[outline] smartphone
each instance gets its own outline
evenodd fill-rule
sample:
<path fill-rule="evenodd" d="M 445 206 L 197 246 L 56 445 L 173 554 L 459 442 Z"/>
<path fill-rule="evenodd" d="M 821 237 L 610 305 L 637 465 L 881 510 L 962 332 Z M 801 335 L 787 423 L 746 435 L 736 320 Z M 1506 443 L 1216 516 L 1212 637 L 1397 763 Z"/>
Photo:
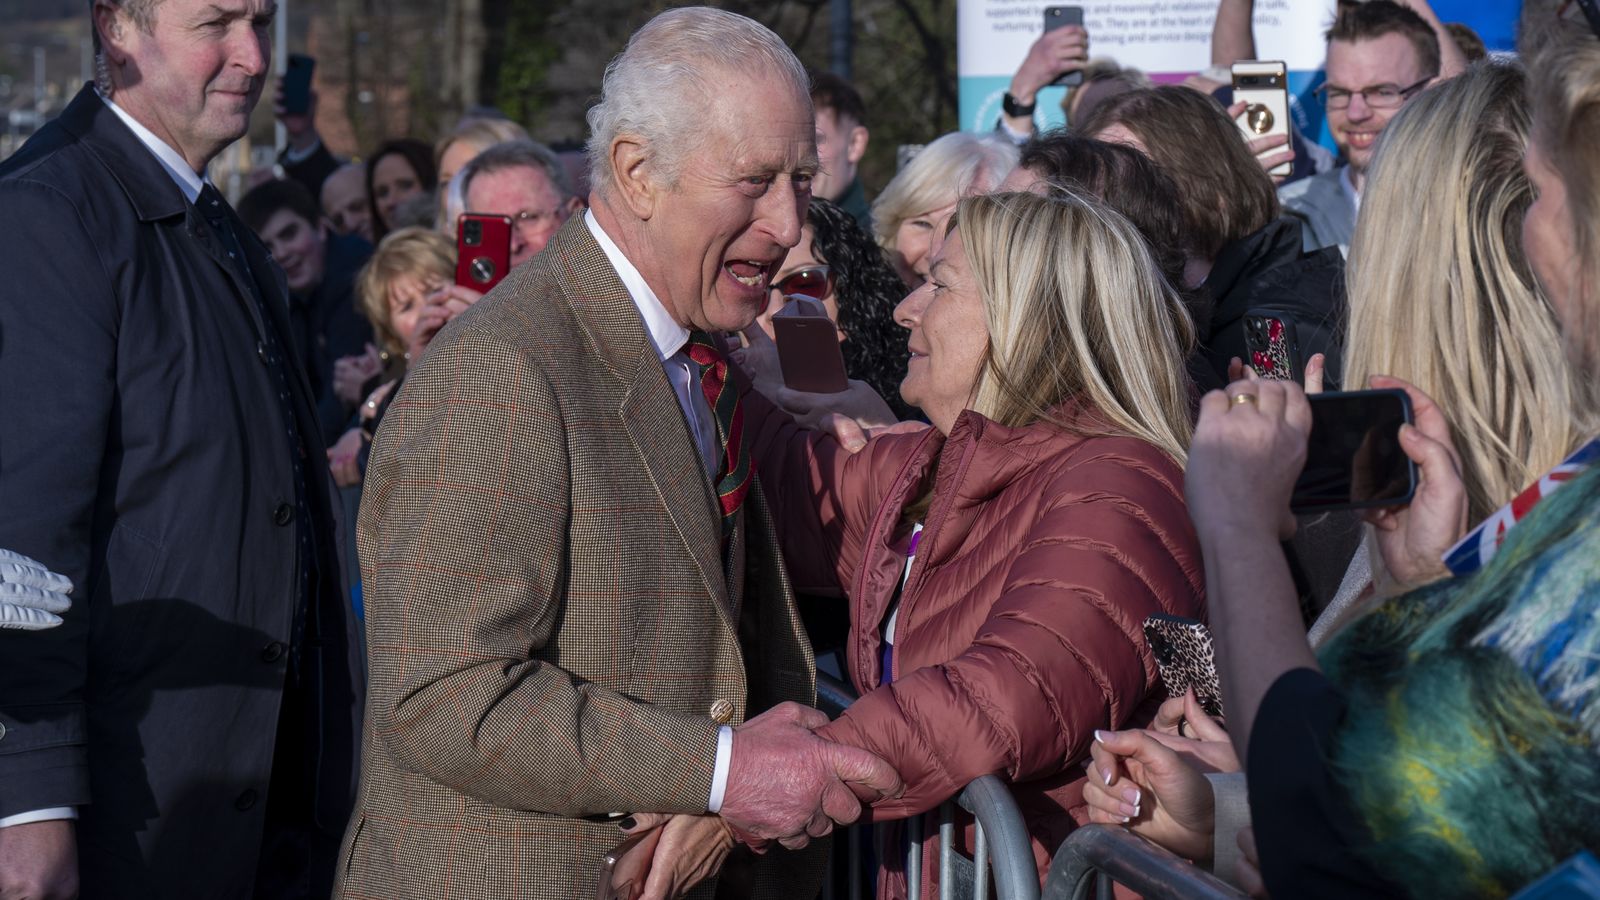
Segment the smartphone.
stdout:
<path fill-rule="evenodd" d="M 1223 714 L 1218 674 L 1215 666 L 1213 642 L 1206 625 L 1196 620 L 1163 614 L 1153 614 L 1144 621 L 1143 628 L 1147 643 L 1157 663 L 1159 675 L 1170 698 L 1182 697 L 1192 687 L 1202 708 L 1211 716 L 1220 718 Z"/>
<path fill-rule="evenodd" d="M 1049 31 L 1068 26 L 1083 26 L 1084 14 L 1082 6 L 1049 6 L 1044 9 L 1044 31 Z M 1079 70 L 1063 74 L 1050 84 L 1071 87 L 1083 84 L 1083 72 Z"/>
<path fill-rule="evenodd" d="M 1239 61 L 1232 65 L 1233 98 L 1235 103 L 1244 102 L 1248 106 L 1236 121 L 1247 141 L 1275 135 L 1289 136 L 1290 123 L 1286 64 L 1282 61 Z M 1268 174 L 1287 177 L 1292 171 L 1292 161 L 1276 165 Z M 1287 146 L 1271 149 L 1268 154 L 1281 153 Z"/>
<path fill-rule="evenodd" d="M 1399 389 L 1315 393 L 1308 397 L 1313 415 L 1306 462 L 1291 497 L 1291 510 L 1297 514 L 1337 510 L 1394 506 L 1408 503 L 1416 490 L 1417 469 L 1401 447 L 1398 436 L 1401 425 L 1413 421 L 1409 397 Z"/>
<path fill-rule="evenodd" d="M 606 853 L 602 858 L 597 900 L 635 900 L 642 895 L 657 845 L 665 826 L 659 826 L 646 831 L 632 835 Z"/>
<path fill-rule="evenodd" d="M 837 327 L 820 302 L 802 297 L 793 297 L 773 316 L 774 336 L 785 385 L 794 390 L 818 393 L 838 393 L 848 389 L 848 378 L 844 364 Z"/>
<path fill-rule="evenodd" d="M 287 59 L 287 66 L 282 83 L 282 103 L 285 113 L 289 115 L 304 115 L 310 112 L 312 82 L 316 59 L 310 56 L 299 54 L 290 54 Z"/>
<path fill-rule="evenodd" d="M 510 269 L 512 220 L 509 216 L 475 213 L 463 213 L 458 220 L 458 253 L 455 283 L 482 293 L 487 293 L 504 278 Z"/>
<path fill-rule="evenodd" d="M 1297 384 L 1304 384 L 1304 368 L 1294 322 L 1280 311 L 1252 310 L 1243 319 L 1247 352 L 1247 365 L 1262 379 L 1293 381 Z"/>

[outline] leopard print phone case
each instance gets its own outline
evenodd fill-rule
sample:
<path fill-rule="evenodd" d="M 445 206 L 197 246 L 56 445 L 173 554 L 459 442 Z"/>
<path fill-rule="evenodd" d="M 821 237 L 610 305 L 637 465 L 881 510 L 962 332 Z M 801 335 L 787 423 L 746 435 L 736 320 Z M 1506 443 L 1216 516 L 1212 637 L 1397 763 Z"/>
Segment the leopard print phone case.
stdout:
<path fill-rule="evenodd" d="M 1294 322 L 1276 311 L 1252 311 L 1244 317 L 1245 334 L 1250 366 L 1260 378 L 1271 380 L 1291 380 L 1297 383 L 1303 382 L 1303 370 Z"/>
<path fill-rule="evenodd" d="M 1206 625 L 1196 620 L 1162 614 L 1153 614 L 1144 621 L 1143 628 L 1147 642 L 1157 663 L 1159 675 L 1170 697 L 1181 697 L 1192 687 L 1201 706 L 1209 715 L 1220 718 L 1223 712 L 1217 671 L 1215 667 L 1213 643 Z"/>

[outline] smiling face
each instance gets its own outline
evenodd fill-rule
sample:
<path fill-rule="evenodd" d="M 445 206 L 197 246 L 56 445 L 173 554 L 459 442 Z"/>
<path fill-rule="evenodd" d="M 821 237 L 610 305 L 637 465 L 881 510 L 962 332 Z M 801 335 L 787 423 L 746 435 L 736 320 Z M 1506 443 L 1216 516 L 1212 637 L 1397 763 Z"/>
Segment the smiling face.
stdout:
<path fill-rule="evenodd" d="M 902 279 L 909 286 L 919 285 L 929 278 L 929 267 L 937 244 L 957 206 L 958 201 L 953 199 L 949 204 L 912 216 L 901 222 L 896 232 L 895 247 L 891 260 Z"/>
<path fill-rule="evenodd" d="M 373 171 L 372 188 L 374 205 L 385 228 L 391 227 L 393 211 L 404 201 L 421 193 L 422 187 L 420 178 L 407 159 L 401 153 L 389 153 L 377 161 Z"/>
<path fill-rule="evenodd" d="M 633 261 L 678 323 L 711 331 L 738 331 L 751 323 L 767 306 L 769 287 L 790 249 L 799 243 L 817 164 L 814 122 L 807 92 L 777 76 L 753 77 L 744 72 L 707 72 L 711 98 L 703 141 L 689 153 L 675 186 L 662 186 L 656 178 L 644 174 L 634 201 L 643 251 Z"/>
<path fill-rule="evenodd" d="M 958 228 L 948 236 L 933 259 L 928 282 L 910 293 L 895 310 L 895 321 L 910 330 L 908 345 L 912 355 L 900 390 L 906 403 L 920 407 L 934 426 L 947 435 L 961 412 L 971 404 L 990 339 L 983 300 L 972 274 Z"/>
<path fill-rule="evenodd" d="M 177 152 L 198 172 L 225 147 L 246 134 L 251 113 L 261 93 L 271 54 L 271 28 L 277 5 L 271 0 L 164 0 L 153 7 L 149 34 L 142 30 L 122 8 L 100 0 L 93 8 L 114 86 L 113 100 Z"/>
<path fill-rule="evenodd" d="M 1403 34 L 1392 33 L 1371 39 L 1351 42 L 1338 40 L 1329 42 L 1325 69 L 1327 86 L 1353 92 L 1384 85 L 1406 88 L 1427 77 L 1415 46 Z M 1372 159 L 1377 140 L 1382 130 L 1400 109 L 1374 109 L 1360 94 L 1352 94 L 1348 108 L 1327 110 L 1328 127 L 1336 144 L 1351 166 L 1353 175 L 1363 176 Z"/>
<path fill-rule="evenodd" d="M 275 260 L 284 271 L 289 289 L 296 294 L 303 294 L 317 287 L 323 280 L 326 244 L 321 227 L 309 222 L 289 209 L 280 209 L 269 218 L 261 230 L 260 236 Z"/>

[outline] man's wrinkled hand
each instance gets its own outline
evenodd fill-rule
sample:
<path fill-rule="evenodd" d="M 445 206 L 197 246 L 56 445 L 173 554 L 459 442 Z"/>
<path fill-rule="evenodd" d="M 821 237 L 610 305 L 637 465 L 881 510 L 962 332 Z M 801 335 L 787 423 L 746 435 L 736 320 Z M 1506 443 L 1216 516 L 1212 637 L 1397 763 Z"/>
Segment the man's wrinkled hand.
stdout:
<path fill-rule="evenodd" d="M 793 703 L 783 703 L 735 728 L 727 782 L 720 814 L 737 833 L 761 840 L 774 840 L 791 849 L 803 848 L 811 839 L 830 833 L 834 825 L 850 825 L 860 816 L 862 804 L 901 796 L 905 787 L 891 765 L 866 750 L 824 740 L 811 732 L 829 721 L 825 713 Z"/>
<path fill-rule="evenodd" d="M 73 588 L 71 581 L 28 557 L 6 550 L 0 550 L 0 629 L 39 630 L 61 625 L 61 616 L 71 605 L 68 596 Z"/>
<path fill-rule="evenodd" d="M 74 820 L 49 820 L 0 828 L 0 900 L 72 900 L 78 896 L 79 879 Z"/>

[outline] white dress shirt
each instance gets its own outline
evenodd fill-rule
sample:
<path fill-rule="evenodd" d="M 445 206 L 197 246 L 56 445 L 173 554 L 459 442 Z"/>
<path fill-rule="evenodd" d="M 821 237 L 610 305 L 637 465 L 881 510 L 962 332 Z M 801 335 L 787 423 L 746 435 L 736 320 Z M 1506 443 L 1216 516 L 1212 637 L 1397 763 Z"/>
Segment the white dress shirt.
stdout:
<path fill-rule="evenodd" d="M 585 212 L 584 221 L 634 302 L 659 356 L 667 378 L 676 395 L 707 472 L 713 479 L 720 468 L 722 450 L 713 413 L 700 387 L 698 366 L 684 352 L 691 332 L 673 318 L 637 269 L 600 225 L 591 210 Z M 708 812 L 720 812 L 727 781 L 732 744 L 732 728 L 722 725 L 718 731 L 717 748 L 712 784 L 708 801 Z"/>
<path fill-rule="evenodd" d="M 177 185 L 191 204 L 195 203 L 205 183 L 204 178 L 190 167 L 179 152 L 163 141 L 115 103 L 97 90 L 97 94 L 110 110 L 125 124 L 158 161 Z M 76 809 L 72 807 L 58 807 L 24 812 L 0 818 L 0 828 L 49 820 L 74 819 L 78 817 Z"/>

